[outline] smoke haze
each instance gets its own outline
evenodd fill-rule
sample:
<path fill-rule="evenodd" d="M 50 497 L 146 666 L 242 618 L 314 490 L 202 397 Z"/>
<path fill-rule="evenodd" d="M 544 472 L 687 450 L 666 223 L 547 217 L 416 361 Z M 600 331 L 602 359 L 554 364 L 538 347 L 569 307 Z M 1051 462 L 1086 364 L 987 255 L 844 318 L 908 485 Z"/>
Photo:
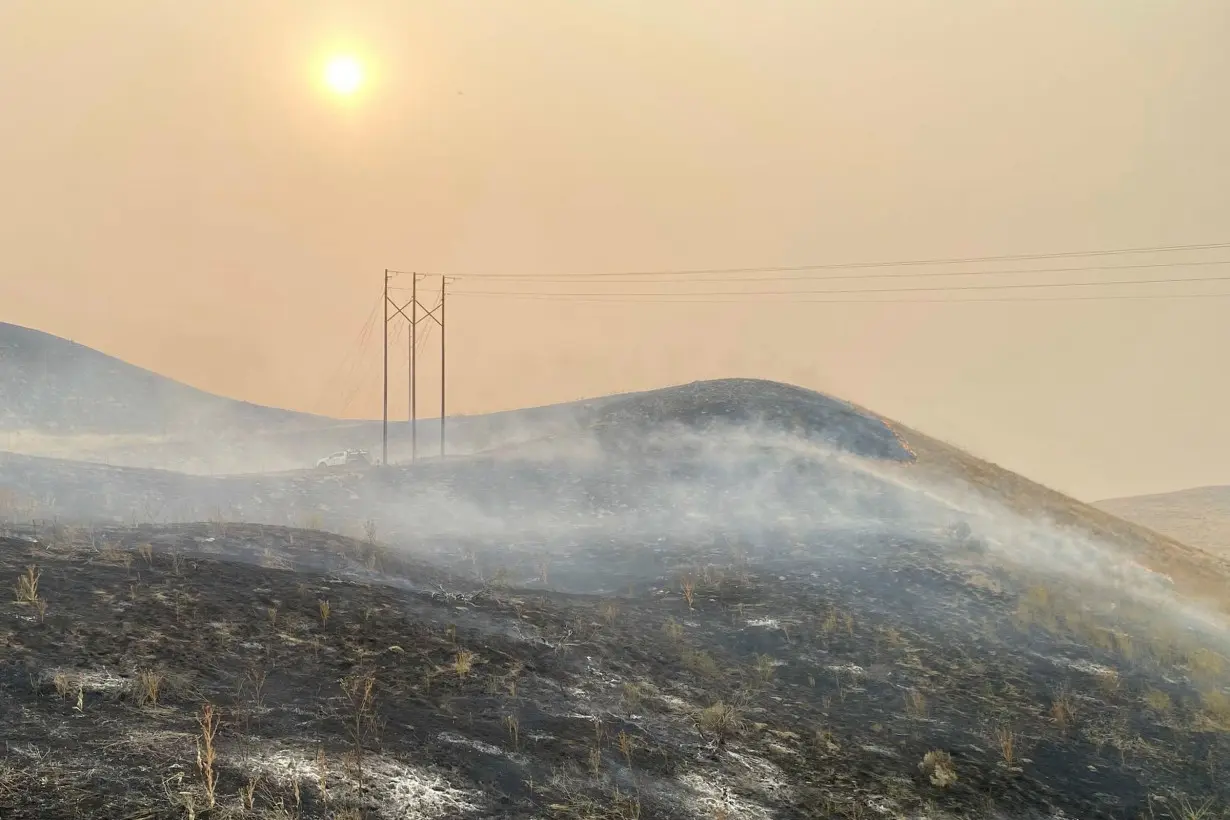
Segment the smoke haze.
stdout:
<path fill-rule="evenodd" d="M 1064 0 L 1015 5 L 694 1 L 651 4 L 325 2 L 16 0 L 0 6 L 0 176 L 0 243 L 6 250 L 0 292 L 6 319 L 75 339 L 214 393 L 328 415 L 379 417 L 379 348 L 357 349 L 356 334 L 377 300 L 382 269 L 542 273 L 772 265 L 1058 251 L 1224 241 L 1230 211 L 1230 116 L 1221 102 L 1230 74 L 1228 7 L 1215 0 L 1133 5 Z M 1084 499 L 1230 482 L 1224 381 L 1207 378 L 1230 339 L 1221 299 L 1006 304 L 806 304 L 751 298 L 733 305 L 516 300 L 462 295 L 482 288 L 459 280 L 449 310 L 450 408 L 472 414 L 736 374 L 779 379 L 842 395 Z M 371 66 L 372 84 L 355 106 L 322 96 L 314 73 L 322 54 L 350 48 Z M 435 413 L 436 354 L 424 355 L 420 413 Z M 512 286 L 516 290 L 642 291 L 647 285 L 595 286 Z M 405 416 L 405 364 L 393 367 L 392 411 Z M 1170 285 L 1099 289 L 1098 293 L 1171 293 Z"/>

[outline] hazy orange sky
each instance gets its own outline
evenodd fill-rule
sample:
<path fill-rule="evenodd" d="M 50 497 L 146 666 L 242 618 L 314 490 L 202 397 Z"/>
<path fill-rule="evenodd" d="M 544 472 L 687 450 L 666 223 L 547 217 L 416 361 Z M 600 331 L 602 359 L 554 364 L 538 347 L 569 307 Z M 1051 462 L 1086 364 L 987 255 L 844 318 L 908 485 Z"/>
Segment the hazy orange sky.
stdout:
<path fill-rule="evenodd" d="M 217 393 L 317 412 L 379 416 L 379 328 L 359 355 L 358 333 L 378 300 L 382 269 L 534 274 L 761 266 L 1042 252 L 1230 241 L 1230 3 L 1220 0 L 1166 2 L 933 0 L 606 0 L 314 2 L 310 0 L 3 0 L 0 10 L 0 318 L 61 334 Z M 733 374 L 781 379 L 832 392 L 1086 499 L 1230 481 L 1229 384 L 1217 362 L 1230 350 L 1230 299 L 938 304 L 815 304 L 761 295 L 733 304 L 665 304 L 658 296 L 614 303 L 463 296 L 465 290 L 658 293 L 859 286 L 859 280 L 761 285 L 558 282 L 493 284 L 461 279 L 448 305 L 450 410 L 472 413 Z M 362 93 L 345 102 L 321 90 L 321 59 L 339 50 L 357 54 L 370 74 Z M 1230 274 L 1230 266 L 1125 273 L 1063 273 L 1040 281 Z M 421 413 L 436 406 L 436 335 L 425 344 Z M 1094 293 L 1230 292 L 1230 284 L 1138 286 Z M 396 360 L 393 415 L 406 414 L 404 363 Z"/>

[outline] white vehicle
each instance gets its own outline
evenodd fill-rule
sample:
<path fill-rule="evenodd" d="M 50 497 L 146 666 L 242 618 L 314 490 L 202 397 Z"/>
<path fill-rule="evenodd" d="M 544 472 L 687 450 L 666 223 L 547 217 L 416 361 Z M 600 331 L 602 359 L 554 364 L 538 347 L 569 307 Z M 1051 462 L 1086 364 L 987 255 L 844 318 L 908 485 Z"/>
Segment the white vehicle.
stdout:
<path fill-rule="evenodd" d="M 365 450 L 348 449 L 350 450 L 339 451 L 318 460 L 315 466 L 319 469 L 325 469 L 333 467 L 360 466 L 369 466 L 371 462 L 369 455 Z"/>

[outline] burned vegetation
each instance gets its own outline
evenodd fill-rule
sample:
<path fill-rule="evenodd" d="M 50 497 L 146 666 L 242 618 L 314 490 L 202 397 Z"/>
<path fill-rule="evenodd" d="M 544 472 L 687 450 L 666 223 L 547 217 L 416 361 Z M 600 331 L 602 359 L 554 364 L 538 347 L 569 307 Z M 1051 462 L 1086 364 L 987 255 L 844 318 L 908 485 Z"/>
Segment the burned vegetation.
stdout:
<path fill-rule="evenodd" d="M 0 543 L 0 572 L 10 591 L 0 602 L 0 816 L 7 818 L 419 818 L 450 817 L 571 818 L 1042 817 L 1217 818 L 1230 803 L 1230 705 L 1225 654 L 1187 626 L 1128 592 L 1093 599 L 1077 582 L 996 567 L 981 551 L 951 540 L 872 537 L 839 530 L 752 551 L 737 538 L 659 545 L 652 563 L 639 551 L 641 573 L 610 594 L 566 594 L 550 584 L 582 564 L 595 574 L 628 565 L 628 544 L 531 556 L 457 545 L 423 564 L 370 537 L 353 539 L 307 530 L 236 524 L 71 528 L 50 523 L 10 528 Z"/>

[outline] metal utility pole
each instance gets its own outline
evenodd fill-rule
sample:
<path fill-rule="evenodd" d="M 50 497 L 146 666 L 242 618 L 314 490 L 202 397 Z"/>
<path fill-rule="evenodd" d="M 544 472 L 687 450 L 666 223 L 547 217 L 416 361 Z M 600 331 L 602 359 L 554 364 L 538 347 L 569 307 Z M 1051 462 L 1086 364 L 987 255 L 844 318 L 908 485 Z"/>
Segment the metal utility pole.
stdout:
<path fill-rule="evenodd" d="M 390 272 L 387 268 L 384 274 L 384 321 L 383 325 L 384 335 L 383 353 L 384 357 L 383 374 L 383 410 L 382 433 L 382 455 L 381 466 L 387 466 L 388 460 L 388 327 L 389 317 L 388 313 L 389 299 L 388 293 Z"/>
<path fill-rule="evenodd" d="M 417 325 L 418 320 L 417 311 L 418 307 L 417 292 L 417 285 L 420 275 L 416 273 L 412 275 L 411 294 L 411 304 L 412 318 L 407 319 L 410 323 L 410 370 L 409 375 L 411 440 L 412 438 L 411 461 L 417 460 L 417 421 L 416 398 L 416 377 L 417 373 L 416 360 Z"/>
<path fill-rule="evenodd" d="M 435 307 L 429 309 L 417 299 L 417 284 L 426 274 L 411 273 L 411 297 L 405 304 L 399 305 L 389 297 L 389 279 L 399 271 L 386 270 L 384 299 L 385 303 L 384 388 L 384 448 L 383 461 L 387 464 L 388 386 L 388 323 L 398 315 L 405 319 L 409 326 L 408 374 L 409 410 L 411 433 L 411 459 L 417 460 L 417 324 L 429 318 L 441 328 L 441 373 L 440 396 L 441 422 L 441 457 L 445 451 L 445 428 L 446 394 L 444 333 L 444 306 L 446 286 L 451 277 L 441 276 L 440 300 Z M 405 310 L 408 306 L 411 310 L 408 315 Z M 388 312 L 391 305 L 394 313 Z"/>
<path fill-rule="evenodd" d="M 440 315 L 438 320 L 441 332 L 440 387 L 440 455 L 443 460 L 445 453 L 446 392 L 445 368 L 446 364 L 445 353 L 445 307 L 446 285 L 449 280 L 449 277 L 441 276 L 441 288 L 439 309 Z"/>

